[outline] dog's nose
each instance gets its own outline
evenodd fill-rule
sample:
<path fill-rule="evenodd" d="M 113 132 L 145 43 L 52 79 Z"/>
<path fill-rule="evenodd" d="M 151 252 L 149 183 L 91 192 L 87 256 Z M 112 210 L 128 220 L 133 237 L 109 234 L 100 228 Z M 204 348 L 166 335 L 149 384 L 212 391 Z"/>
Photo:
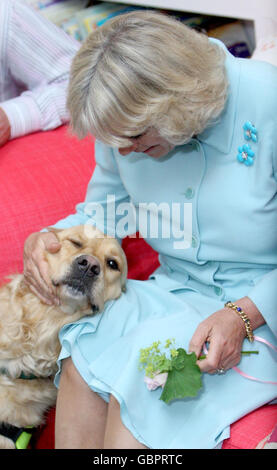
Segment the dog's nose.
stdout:
<path fill-rule="evenodd" d="M 98 260 L 92 256 L 90 255 L 82 255 L 77 258 L 76 259 L 75 261 L 77 264 L 79 271 L 90 277 L 94 277 L 99 275 L 100 271 L 100 265 Z"/>

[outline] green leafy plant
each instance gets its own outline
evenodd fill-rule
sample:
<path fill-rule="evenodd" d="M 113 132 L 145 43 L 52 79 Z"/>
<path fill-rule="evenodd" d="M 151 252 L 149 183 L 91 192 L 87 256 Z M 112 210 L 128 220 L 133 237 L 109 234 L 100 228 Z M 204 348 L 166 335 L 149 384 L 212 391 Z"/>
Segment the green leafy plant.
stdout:
<path fill-rule="evenodd" d="M 195 397 L 202 386 L 201 373 L 200 369 L 196 363 L 197 359 L 195 353 L 188 354 L 183 348 L 175 348 L 175 339 L 166 340 L 163 350 L 160 341 L 155 342 L 149 347 L 140 350 L 139 366 L 140 370 L 145 370 L 145 375 L 150 379 L 154 379 L 162 374 L 167 373 L 163 386 L 163 390 L 160 399 L 168 404 L 175 399 L 190 397 Z M 154 389 L 154 387 L 148 389 Z"/>
<path fill-rule="evenodd" d="M 164 346 L 158 341 L 153 342 L 151 346 L 140 350 L 139 363 L 139 369 L 145 371 L 145 381 L 149 390 L 154 390 L 160 386 L 163 388 L 160 399 L 167 404 L 176 399 L 183 399 L 189 397 L 196 397 L 202 387 L 202 373 L 196 362 L 207 357 L 204 355 L 197 358 L 195 353 L 188 353 L 182 348 L 175 349 L 175 339 L 167 339 Z M 258 351 L 243 351 L 242 354 L 258 354 Z"/>
<path fill-rule="evenodd" d="M 160 399 L 169 404 L 173 399 L 180 399 L 188 397 L 195 397 L 202 386 L 201 373 L 200 369 L 196 363 L 197 359 L 195 353 L 187 354 L 185 350 L 181 348 L 177 349 L 178 354 L 172 361 L 172 368 L 168 373 L 168 377 L 164 386 Z"/>

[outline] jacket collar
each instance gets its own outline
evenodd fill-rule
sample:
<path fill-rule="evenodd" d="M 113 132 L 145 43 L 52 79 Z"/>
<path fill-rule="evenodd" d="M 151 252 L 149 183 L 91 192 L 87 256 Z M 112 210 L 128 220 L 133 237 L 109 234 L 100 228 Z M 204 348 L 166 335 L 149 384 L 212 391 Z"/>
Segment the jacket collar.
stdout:
<path fill-rule="evenodd" d="M 224 154 L 228 154 L 231 148 L 233 137 L 233 133 L 237 108 L 237 102 L 239 87 L 241 62 L 230 53 L 222 42 L 211 38 L 210 40 L 216 43 L 224 49 L 226 56 L 225 64 L 226 68 L 229 86 L 228 89 L 228 98 L 224 109 L 219 117 L 218 116 L 217 122 L 206 129 L 196 137 L 200 142 L 212 147 L 220 152 Z"/>

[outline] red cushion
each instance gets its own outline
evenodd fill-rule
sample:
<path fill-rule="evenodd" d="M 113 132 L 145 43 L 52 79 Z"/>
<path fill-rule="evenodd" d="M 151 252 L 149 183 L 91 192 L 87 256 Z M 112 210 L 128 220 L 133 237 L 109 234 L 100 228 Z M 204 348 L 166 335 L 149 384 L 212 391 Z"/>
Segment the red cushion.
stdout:
<path fill-rule="evenodd" d="M 222 445 L 222 449 L 255 449 L 272 431 L 277 422 L 277 405 L 266 405 L 250 413 L 231 425 L 230 438 L 225 440 Z M 39 434 L 37 435 L 36 448 L 39 449 L 54 449 L 55 411 L 54 408 L 48 413 L 46 424 L 39 430 Z"/>
<path fill-rule="evenodd" d="M 277 421 L 277 405 L 266 405 L 254 411 L 232 424 L 230 438 L 224 441 L 222 447 L 224 449 L 255 449 L 262 440 L 270 434 L 276 425 Z"/>
<path fill-rule="evenodd" d="M 53 131 L 36 133 L 10 142 L 0 149 L 0 258 L 0 281 L 4 275 L 22 271 L 22 257 L 24 240 L 32 232 L 40 230 L 44 227 L 53 224 L 60 219 L 73 212 L 76 204 L 84 199 L 87 184 L 91 176 L 94 165 L 94 152 L 92 138 L 87 138 L 80 141 L 68 134 L 67 127 L 63 126 Z"/>
<path fill-rule="evenodd" d="M 128 279 L 146 280 L 150 275 L 159 265 L 158 256 L 156 252 L 141 238 L 139 238 L 139 234 L 136 234 L 136 238 L 127 237 L 123 240 L 122 245 L 126 255 L 128 263 Z"/>
<path fill-rule="evenodd" d="M 33 437 L 33 445 L 35 449 L 55 449 L 55 408 L 51 408 L 48 412 L 45 417 L 45 423 L 38 429 Z"/>
<path fill-rule="evenodd" d="M 52 224 L 71 213 L 75 211 L 76 204 L 84 200 L 87 185 L 95 166 L 93 141 L 90 137 L 80 141 L 68 134 L 67 127 L 63 126 L 53 131 L 37 133 L 10 142 L 0 150 L 0 260 L 0 279 L 9 274 L 22 271 L 23 261 L 22 257 L 24 241 L 29 234 Z M 149 275 L 158 265 L 157 254 L 147 245 L 143 239 L 130 239 L 122 243 L 128 257 L 130 253 L 129 268 L 129 278 L 146 279 Z M 131 253 L 135 246 L 136 257 Z"/>

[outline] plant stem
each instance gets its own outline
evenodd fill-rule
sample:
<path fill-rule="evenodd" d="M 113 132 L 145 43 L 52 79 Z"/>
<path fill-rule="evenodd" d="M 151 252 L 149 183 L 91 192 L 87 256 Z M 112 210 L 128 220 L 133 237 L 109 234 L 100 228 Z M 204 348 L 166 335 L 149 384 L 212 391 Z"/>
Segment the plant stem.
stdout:
<path fill-rule="evenodd" d="M 255 350 L 253 351 L 241 351 L 241 354 L 249 355 L 254 354 L 259 354 L 259 351 Z"/>
<path fill-rule="evenodd" d="M 241 354 L 244 355 L 259 354 L 259 351 L 255 350 L 253 351 L 241 351 Z M 206 357 L 206 355 L 202 355 L 197 359 L 200 360 L 205 359 Z"/>

